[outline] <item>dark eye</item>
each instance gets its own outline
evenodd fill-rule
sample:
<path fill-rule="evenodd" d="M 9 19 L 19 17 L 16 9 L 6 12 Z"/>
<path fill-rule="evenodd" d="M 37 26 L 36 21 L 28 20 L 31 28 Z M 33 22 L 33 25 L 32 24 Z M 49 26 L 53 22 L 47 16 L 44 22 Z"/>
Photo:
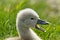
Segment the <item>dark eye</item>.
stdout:
<path fill-rule="evenodd" d="M 34 18 L 31 18 L 31 20 L 34 20 Z"/>

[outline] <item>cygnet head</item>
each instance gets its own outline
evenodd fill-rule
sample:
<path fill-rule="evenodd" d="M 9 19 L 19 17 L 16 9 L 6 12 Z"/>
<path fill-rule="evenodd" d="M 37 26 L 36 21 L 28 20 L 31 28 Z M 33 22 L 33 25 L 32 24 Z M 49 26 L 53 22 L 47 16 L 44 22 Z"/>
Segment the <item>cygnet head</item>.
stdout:
<path fill-rule="evenodd" d="M 18 13 L 17 17 L 16 24 L 18 27 L 20 26 L 28 28 L 35 28 L 39 29 L 43 31 L 45 29 L 40 29 L 37 25 L 37 24 L 41 24 L 45 25 L 49 23 L 47 22 L 46 22 L 40 19 L 38 14 L 33 10 L 29 8 L 27 8 L 22 10 Z"/>

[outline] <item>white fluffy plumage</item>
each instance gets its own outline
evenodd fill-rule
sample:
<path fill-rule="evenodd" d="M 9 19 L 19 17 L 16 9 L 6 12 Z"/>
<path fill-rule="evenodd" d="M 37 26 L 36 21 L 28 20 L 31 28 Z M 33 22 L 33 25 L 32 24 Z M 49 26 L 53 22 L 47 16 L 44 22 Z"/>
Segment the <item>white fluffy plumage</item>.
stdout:
<path fill-rule="evenodd" d="M 41 38 L 37 36 L 37 34 L 30 28 L 34 28 L 37 22 L 37 19 L 39 19 L 39 17 L 37 13 L 33 10 L 29 8 L 28 8 L 21 10 L 17 15 L 16 22 L 16 26 L 19 36 L 17 37 L 13 37 L 5 39 L 8 40 L 41 40 L 43 39 L 39 39 Z"/>

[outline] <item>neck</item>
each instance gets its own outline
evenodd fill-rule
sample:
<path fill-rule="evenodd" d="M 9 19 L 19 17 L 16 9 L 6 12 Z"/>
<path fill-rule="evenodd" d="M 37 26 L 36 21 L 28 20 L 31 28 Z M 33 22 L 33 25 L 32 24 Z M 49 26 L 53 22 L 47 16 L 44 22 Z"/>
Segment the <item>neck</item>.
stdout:
<path fill-rule="evenodd" d="M 22 39 L 25 40 L 41 40 L 39 38 L 31 28 L 25 28 L 27 27 L 23 28 L 25 27 L 22 27 L 18 28 L 19 33 L 19 37 L 20 35 Z"/>

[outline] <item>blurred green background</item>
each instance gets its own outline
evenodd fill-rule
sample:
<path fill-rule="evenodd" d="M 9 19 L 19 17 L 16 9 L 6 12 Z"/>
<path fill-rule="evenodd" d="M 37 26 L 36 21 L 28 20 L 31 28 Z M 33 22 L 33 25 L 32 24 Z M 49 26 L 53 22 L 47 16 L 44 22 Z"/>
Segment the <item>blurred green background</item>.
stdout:
<path fill-rule="evenodd" d="M 50 22 L 50 25 L 41 25 L 42 27 L 46 29 L 47 32 L 43 32 L 39 30 L 33 29 L 37 34 L 39 36 L 44 40 L 60 40 L 60 10 L 58 5 L 57 7 L 57 3 L 55 6 L 51 6 L 51 5 L 47 3 L 47 0 L 0 0 L 0 40 L 3 40 L 8 37 L 13 37 L 18 36 L 18 34 L 16 28 L 16 24 L 15 26 L 16 22 L 16 16 L 19 11 L 25 8 L 29 8 L 33 9 L 39 14 L 40 18 L 49 22 Z"/>

